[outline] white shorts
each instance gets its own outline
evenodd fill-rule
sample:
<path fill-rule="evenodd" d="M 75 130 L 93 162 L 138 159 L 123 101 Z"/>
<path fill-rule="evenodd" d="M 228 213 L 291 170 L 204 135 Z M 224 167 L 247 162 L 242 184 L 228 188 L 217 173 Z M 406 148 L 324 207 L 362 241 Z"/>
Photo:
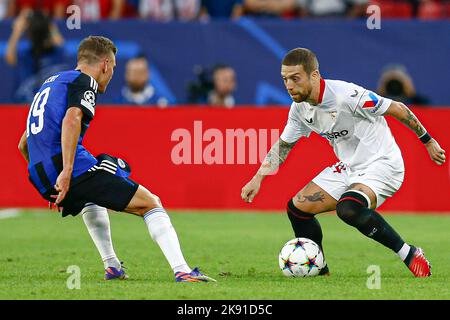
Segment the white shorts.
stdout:
<path fill-rule="evenodd" d="M 360 183 L 366 185 L 375 193 L 377 200 L 376 207 L 379 207 L 387 198 L 392 196 L 400 187 L 404 178 L 404 169 L 403 165 L 393 165 L 387 160 L 378 160 L 369 165 L 367 168 L 359 170 L 353 170 L 342 162 L 338 162 L 330 167 L 325 168 L 320 174 L 315 177 L 312 181 L 325 191 L 336 200 L 339 200 L 342 194 L 354 183 Z"/>

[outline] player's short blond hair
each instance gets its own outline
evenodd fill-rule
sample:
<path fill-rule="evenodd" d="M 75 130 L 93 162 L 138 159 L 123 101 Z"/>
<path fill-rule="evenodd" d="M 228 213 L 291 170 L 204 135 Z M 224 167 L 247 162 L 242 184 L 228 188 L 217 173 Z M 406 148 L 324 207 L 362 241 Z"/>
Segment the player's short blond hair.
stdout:
<path fill-rule="evenodd" d="M 91 64 L 99 61 L 102 57 L 106 56 L 112 52 L 115 56 L 117 52 L 117 48 L 113 42 L 109 39 L 105 37 L 101 36 L 89 36 L 82 40 L 78 48 L 77 59 L 79 63 L 81 62 Z"/>
<path fill-rule="evenodd" d="M 289 51 L 284 57 L 282 61 L 282 65 L 291 66 L 302 65 L 306 73 L 310 74 L 314 71 L 319 69 L 319 64 L 315 53 L 308 49 L 304 48 L 296 48 Z"/>

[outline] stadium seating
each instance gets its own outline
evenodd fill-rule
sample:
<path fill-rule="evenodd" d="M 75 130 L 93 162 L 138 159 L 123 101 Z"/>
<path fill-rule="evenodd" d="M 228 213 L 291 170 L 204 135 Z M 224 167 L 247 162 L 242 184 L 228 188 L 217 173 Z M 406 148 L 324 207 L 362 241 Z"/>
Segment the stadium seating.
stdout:
<path fill-rule="evenodd" d="M 426 2 L 421 4 L 419 8 L 418 14 L 418 18 L 428 20 L 433 20 L 445 18 L 447 16 L 447 12 L 446 12 L 448 5 L 438 2 Z"/>
<path fill-rule="evenodd" d="M 414 8 L 412 4 L 407 1 L 389 0 L 377 0 L 373 1 L 370 1 L 370 4 L 377 5 L 381 8 L 382 17 L 387 18 L 405 19 L 406 18 L 415 18 Z M 450 17 L 450 3 L 447 1 L 436 0 L 432 1 L 428 1 L 420 3 L 418 7 L 417 14 L 417 18 L 424 20 L 436 20 L 448 18 Z"/>
<path fill-rule="evenodd" d="M 276 67 L 287 50 L 300 45 L 309 46 L 319 53 L 325 77 L 339 77 L 351 80 L 363 86 L 374 89 L 384 67 L 393 63 L 401 63 L 406 67 L 413 78 L 419 92 L 428 97 L 432 105 L 448 105 L 449 93 L 445 86 L 450 82 L 449 73 L 434 70 L 448 70 L 450 63 L 445 53 L 450 49 L 448 41 L 435 41 L 448 37 L 448 21 L 426 21 L 383 19 L 381 31 L 368 31 L 364 20 L 304 20 L 289 21 L 242 19 L 238 22 L 214 21 L 207 23 L 156 23 L 131 19 L 119 21 L 107 21 L 100 23 L 84 23 L 81 32 L 69 31 L 62 22 L 58 24 L 65 40 L 64 49 L 64 62 L 70 67 L 76 59 L 77 46 L 85 34 L 106 34 L 114 39 L 119 48 L 117 70 L 106 94 L 102 95 L 102 103 L 115 103 L 115 97 L 120 91 L 124 83 L 125 64 L 128 59 L 142 52 L 147 56 L 150 62 L 152 84 L 167 97 L 179 104 L 187 101 L 187 85 L 197 79 L 194 65 L 209 68 L 217 63 L 225 63 L 237 70 L 238 86 L 235 97 L 237 104 L 255 104 L 259 105 L 274 104 L 289 105 L 290 101 L 280 80 Z M 6 64 L 4 59 L 0 59 L 0 73 L 4 79 L 12 79 L 3 83 L 0 93 L 0 103 L 12 103 L 16 83 L 16 70 Z M 11 28 L 11 21 L 2 21 L 0 25 L 0 55 L 4 55 Z M 291 37 L 292 30 L 302 30 L 302 37 Z M 173 58 L 176 52 L 183 52 L 183 59 Z M 145 36 L 135 31 L 145 29 Z M 422 59 L 426 53 L 428 59 Z"/>
<path fill-rule="evenodd" d="M 401 18 L 399 19 L 408 18 L 413 18 L 413 9 L 410 3 L 405 2 L 383 1 L 371 1 L 370 4 L 378 5 L 381 9 L 381 14 L 382 18 Z"/>

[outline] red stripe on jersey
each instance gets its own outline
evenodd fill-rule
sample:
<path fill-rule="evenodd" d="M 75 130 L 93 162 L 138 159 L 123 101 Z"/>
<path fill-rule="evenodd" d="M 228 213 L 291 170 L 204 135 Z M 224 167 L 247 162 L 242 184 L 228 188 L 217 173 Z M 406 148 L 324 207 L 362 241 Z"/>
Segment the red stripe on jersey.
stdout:
<path fill-rule="evenodd" d="M 318 104 L 322 103 L 325 87 L 325 80 L 322 78 L 320 78 L 320 90 L 319 95 Z"/>

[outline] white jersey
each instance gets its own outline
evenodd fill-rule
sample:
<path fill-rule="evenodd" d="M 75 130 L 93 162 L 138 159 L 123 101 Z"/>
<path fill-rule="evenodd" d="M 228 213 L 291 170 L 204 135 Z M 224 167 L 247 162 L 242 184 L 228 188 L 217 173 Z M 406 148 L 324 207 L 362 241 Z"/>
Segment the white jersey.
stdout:
<path fill-rule="evenodd" d="M 292 103 L 287 124 L 280 138 L 285 142 L 292 143 L 304 136 L 308 137 L 312 131 L 327 139 L 333 148 L 337 158 L 353 170 L 358 170 L 366 168 L 372 163 L 379 159 L 388 160 L 395 168 L 404 168 L 401 153 L 383 116 L 382 116 L 391 104 L 392 100 L 380 96 L 355 84 L 336 80 L 321 80 L 319 104 L 315 106 L 305 102 L 299 103 Z"/>

